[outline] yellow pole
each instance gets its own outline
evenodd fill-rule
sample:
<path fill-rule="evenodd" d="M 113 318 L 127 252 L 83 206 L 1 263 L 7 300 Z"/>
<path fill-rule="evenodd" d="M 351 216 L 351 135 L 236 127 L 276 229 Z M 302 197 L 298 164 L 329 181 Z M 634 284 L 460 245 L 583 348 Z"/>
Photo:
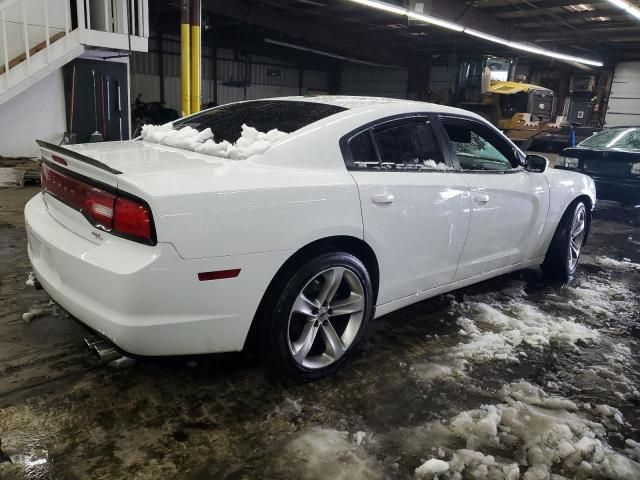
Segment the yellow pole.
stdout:
<path fill-rule="evenodd" d="M 190 114 L 191 94 L 190 67 L 190 0 L 181 0 L 180 4 L 181 8 L 181 26 L 180 30 L 181 36 L 181 102 L 182 116 L 186 116 Z"/>
<path fill-rule="evenodd" d="M 201 0 L 190 0 L 191 6 L 190 16 L 191 32 L 191 87 L 190 110 L 191 113 L 199 112 L 201 109 Z"/>

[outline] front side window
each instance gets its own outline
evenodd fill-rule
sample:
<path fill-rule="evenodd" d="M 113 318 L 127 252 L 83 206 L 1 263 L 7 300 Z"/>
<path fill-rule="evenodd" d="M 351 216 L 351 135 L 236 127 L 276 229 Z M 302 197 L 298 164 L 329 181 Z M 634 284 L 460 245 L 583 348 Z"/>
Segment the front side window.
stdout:
<path fill-rule="evenodd" d="M 515 168 L 510 159 L 513 155 L 510 145 L 485 126 L 471 122 L 463 122 L 443 120 L 443 126 L 452 144 L 460 166 L 463 170 L 482 171 L 506 171 Z"/>

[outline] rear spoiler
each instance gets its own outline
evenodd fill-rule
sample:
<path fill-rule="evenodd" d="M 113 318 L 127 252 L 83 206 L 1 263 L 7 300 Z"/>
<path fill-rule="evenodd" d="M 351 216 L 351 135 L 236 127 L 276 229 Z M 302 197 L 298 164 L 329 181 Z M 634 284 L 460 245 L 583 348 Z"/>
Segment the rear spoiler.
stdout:
<path fill-rule="evenodd" d="M 36 140 L 36 142 L 40 147 L 53 152 L 70 157 L 74 159 L 113 174 L 120 174 L 123 172 L 112 168 L 107 165 L 92 158 L 69 149 L 56 145 L 40 140 Z"/>

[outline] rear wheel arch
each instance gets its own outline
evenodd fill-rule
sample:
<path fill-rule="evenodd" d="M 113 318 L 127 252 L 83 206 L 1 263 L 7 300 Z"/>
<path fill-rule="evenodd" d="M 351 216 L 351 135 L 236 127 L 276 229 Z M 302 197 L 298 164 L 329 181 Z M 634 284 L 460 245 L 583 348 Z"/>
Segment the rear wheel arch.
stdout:
<path fill-rule="evenodd" d="M 307 262 L 323 254 L 333 252 L 342 252 L 351 254 L 360 260 L 368 271 L 374 289 L 373 294 L 374 306 L 376 303 L 379 285 L 379 266 L 376 254 L 370 246 L 363 240 L 352 236 L 332 236 L 320 239 L 305 245 L 290 256 L 278 270 L 267 287 L 252 321 L 250 329 L 246 339 L 244 349 L 253 349 L 258 346 L 260 335 L 260 328 L 266 314 L 274 302 L 277 292 L 281 291 L 290 277 Z"/>

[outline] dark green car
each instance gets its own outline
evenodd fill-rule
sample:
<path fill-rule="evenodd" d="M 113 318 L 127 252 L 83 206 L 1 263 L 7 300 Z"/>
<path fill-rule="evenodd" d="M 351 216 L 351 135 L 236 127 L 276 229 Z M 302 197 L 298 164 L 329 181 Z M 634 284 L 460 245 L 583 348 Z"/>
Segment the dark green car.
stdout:
<path fill-rule="evenodd" d="M 595 182 L 597 198 L 620 201 L 626 203 L 640 203 L 640 127 L 616 127 L 603 130 L 573 147 L 564 149 L 554 168 L 577 171 L 591 176 Z"/>

